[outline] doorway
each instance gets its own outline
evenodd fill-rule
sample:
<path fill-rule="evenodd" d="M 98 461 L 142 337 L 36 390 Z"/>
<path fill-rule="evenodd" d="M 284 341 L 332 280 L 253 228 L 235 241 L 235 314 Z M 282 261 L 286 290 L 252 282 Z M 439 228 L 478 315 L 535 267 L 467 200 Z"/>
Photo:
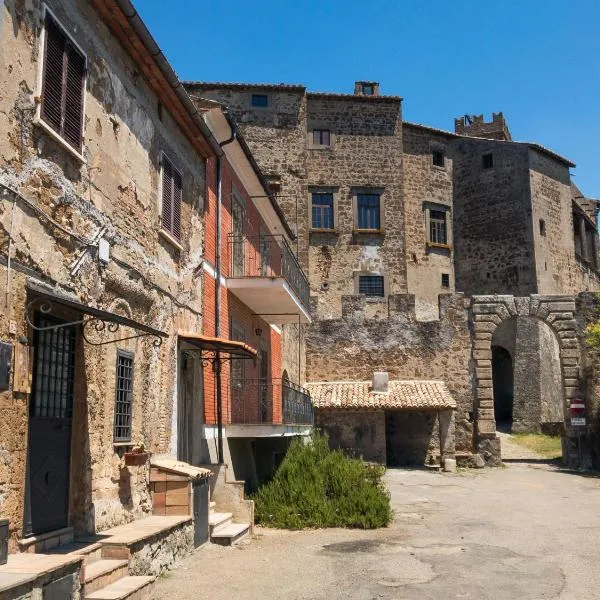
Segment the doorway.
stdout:
<path fill-rule="evenodd" d="M 66 325 L 64 321 L 37 314 L 35 318 L 34 353 L 32 391 L 30 398 L 28 434 L 28 471 L 24 533 L 25 537 L 57 530 L 68 526 L 69 483 L 70 475 L 70 452 L 72 428 L 76 330 L 75 325 Z"/>
<path fill-rule="evenodd" d="M 497 428 L 502 431 L 510 432 L 512 427 L 513 415 L 514 392 L 513 363 L 510 353 L 503 346 L 492 346 L 492 369 L 494 404 L 494 417 L 496 421 Z"/>
<path fill-rule="evenodd" d="M 179 355 L 177 437 L 177 459 L 193 465 L 199 465 L 210 461 L 204 433 L 203 393 L 201 361 L 193 351 L 181 350 Z"/>

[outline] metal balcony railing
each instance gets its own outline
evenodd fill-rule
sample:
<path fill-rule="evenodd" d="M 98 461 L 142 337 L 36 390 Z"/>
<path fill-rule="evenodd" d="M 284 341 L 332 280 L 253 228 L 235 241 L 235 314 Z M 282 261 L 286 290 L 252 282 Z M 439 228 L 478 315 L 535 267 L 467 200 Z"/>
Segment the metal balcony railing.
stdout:
<path fill-rule="evenodd" d="M 305 309 L 309 310 L 310 298 L 309 282 L 292 250 L 284 236 L 267 234 L 257 235 L 240 235 L 230 234 L 229 238 L 230 268 L 231 277 L 281 277 L 285 279 L 300 301 Z"/>
<path fill-rule="evenodd" d="M 309 393 L 303 388 L 283 379 L 242 379 L 230 379 L 230 396 L 229 419 L 232 424 L 274 424 L 311 425 L 313 421 L 313 409 Z"/>

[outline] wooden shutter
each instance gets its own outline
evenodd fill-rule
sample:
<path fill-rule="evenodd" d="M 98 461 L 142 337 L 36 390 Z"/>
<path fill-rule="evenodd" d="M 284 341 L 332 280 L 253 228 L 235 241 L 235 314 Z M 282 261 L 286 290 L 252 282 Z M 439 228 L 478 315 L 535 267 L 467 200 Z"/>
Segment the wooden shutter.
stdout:
<path fill-rule="evenodd" d="M 83 113 L 86 63 L 84 57 L 70 41 L 64 32 L 49 14 L 46 14 L 45 27 L 46 34 L 42 94 L 41 116 L 48 125 L 63 137 L 70 144 L 79 150 L 82 143 Z"/>
<path fill-rule="evenodd" d="M 162 227 L 177 239 L 181 238 L 181 210 L 183 191 L 182 176 L 173 166 L 169 160 L 163 156 L 162 175 Z"/>

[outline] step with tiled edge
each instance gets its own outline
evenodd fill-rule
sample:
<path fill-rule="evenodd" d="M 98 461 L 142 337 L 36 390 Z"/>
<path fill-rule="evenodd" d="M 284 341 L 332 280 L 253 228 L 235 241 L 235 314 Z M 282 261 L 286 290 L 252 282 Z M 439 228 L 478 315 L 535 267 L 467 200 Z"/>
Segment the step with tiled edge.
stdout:
<path fill-rule="evenodd" d="M 211 534 L 210 538 L 212 542 L 221 545 L 229 546 L 235 544 L 248 535 L 250 527 L 250 524 L 231 523 L 226 525 L 217 527 Z"/>
<path fill-rule="evenodd" d="M 154 577 L 146 576 L 127 576 L 101 589 L 89 594 L 85 593 L 83 597 L 84 600 L 151 600 L 152 596 Z"/>
<path fill-rule="evenodd" d="M 232 523 L 232 513 L 228 513 L 210 512 L 209 515 L 209 529 L 211 533 L 217 528 L 219 527 L 228 525 Z"/>
<path fill-rule="evenodd" d="M 101 589 L 111 584 L 128 575 L 128 560 L 106 559 L 102 559 L 89 564 L 85 564 L 83 571 L 83 580 L 84 594 L 89 594 Z"/>

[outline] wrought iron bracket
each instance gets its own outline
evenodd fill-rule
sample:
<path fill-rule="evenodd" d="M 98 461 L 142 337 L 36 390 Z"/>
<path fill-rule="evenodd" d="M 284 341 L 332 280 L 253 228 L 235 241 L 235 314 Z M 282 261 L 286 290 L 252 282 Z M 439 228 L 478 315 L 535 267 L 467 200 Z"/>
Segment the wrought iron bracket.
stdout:
<path fill-rule="evenodd" d="M 154 337 L 152 345 L 157 348 L 162 345 L 163 338 L 146 332 L 134 335 L 106 341 L 95 341 L 89 337 L 90 330 L 99 333 L 107 332 L 112 333 L 116 333 L 120 328 L 120 324 L 116 322 L 102 319 L 96 316 L 86 316 L 78 320 L 58 323 L 54 325 L 42 327 L 37 326 L 32 320 L 30 316 L 33 308 L 43 314 L 48 315 L 52 314 L 54 306 L 49 299 L 35 298 L 25 305 L 25 320 L 32 329 L 36 331 L 45 331 L 62 329 L 62 328 L 81 325 L 83 338 L 89 345 L 100 346 L 135 339 L 146 337 Z"/>

